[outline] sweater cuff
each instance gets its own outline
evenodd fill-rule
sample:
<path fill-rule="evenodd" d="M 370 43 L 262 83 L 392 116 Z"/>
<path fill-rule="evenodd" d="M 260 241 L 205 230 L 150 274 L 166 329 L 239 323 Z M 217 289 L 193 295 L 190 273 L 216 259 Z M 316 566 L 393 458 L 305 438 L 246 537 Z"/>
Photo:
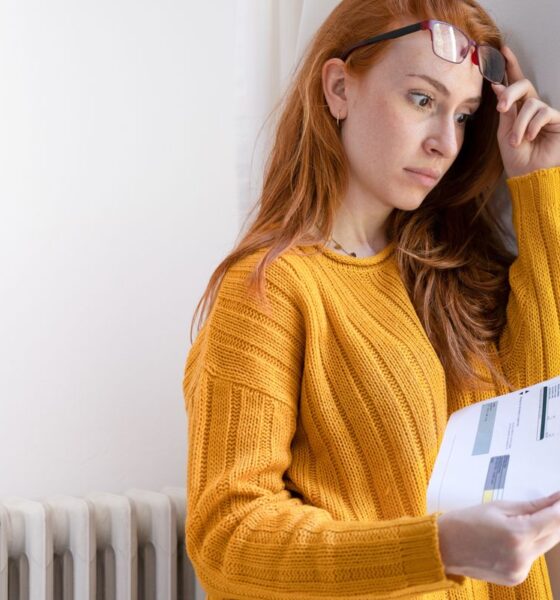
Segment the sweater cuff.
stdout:
<path fill-rule="evenodd" d="M 442 590 L 442 584 L 448 583 L 447 589 L 459 588 L 466 580 L 466 576 L 451 575 L 446 573 L 439 544 L 439 532 L 437 518 L 441 513 L 434 513 L 428 515 L 412 524 L 406 517 L 398 531 L 399 548 L 403 581 L 403 586 L 410 589 L 417 593 L 428 593 Z"/>
<path fill-rule="evenodd" d="M 427 531 L 417 537 L 412 533 L 408 539 L 403 530 L 403 547 L 408 546 L 408 550 L 411 552 L 410 573 L 413 577 L 423 574 L 425 576 L 431 572 L 431 576 L 434 580 L 439 581 L 447 579 L 451 584 L 450 589 L 457 588 L 463 585 L 466 580 L 465 576 L 446 573 L 441 553 L 439 542 L 439 536 L 438 517 L 444 513 L 437 512 L 427 516 L 427 522 L 418 524 L 418 534 L 422 528 L 426 527 Z M 434 555 L 437 561 L 434 563 Z M 420 545 L 416 542 L 421 541 Z"/>
<path fill-rule="evenodd" d="M 540 169 L 521 175 L 506 179 L 506 183 L 512 196 L 512 199 L 522 198 L 528 195 L 547 196 L 545 197 L 556 198 L 560 201 L 560 166 Z"/>
<path fill-rule="evenodd" d="M 539 240 L 549 235 L 551 231 L 557 231 L 560 226 L 560 166 L 546 169 L 541 169 L 522 175 L 506 179 L 511 196 L 513 225 L 517 236 L 520 254 L 532 255 L 535 251 L 535 244 L 541 246 Z"/>

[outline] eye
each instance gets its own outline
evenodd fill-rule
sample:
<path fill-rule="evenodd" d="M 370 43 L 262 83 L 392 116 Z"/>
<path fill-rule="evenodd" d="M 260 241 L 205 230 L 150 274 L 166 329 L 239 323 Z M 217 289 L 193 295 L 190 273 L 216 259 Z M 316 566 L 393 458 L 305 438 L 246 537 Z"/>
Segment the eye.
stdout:
<path fill-rule="evenodd" d="M 415 102 L 412 103 L 419 108 L 425 109 L 426 108 L 434 102 L 435 102 L 435 99 L 427 94 L 416 92 L 411 92 L 411 96 L 413 97 L 420 98 L 420 104 L 416 104 Z M 429 100 L 426 103 L 425 100 Z M 424 102 L 423 104 L 421 103 Z"/>
<path fill-rule="evenodd" d="M 436 99 L 427 94 L 419 92 L 411 92 L 410 96 L 415 98 L 419 98 L 419 102 L 412 100 L 413 105 L 419 110 L 425 111 L 432 106 Z M 459 113 L 459 117 L 462 118 L 458 123 L 459 125 L 464 126 L 469 122 L 475 119 L 475 114 L 463 113 Z"/>

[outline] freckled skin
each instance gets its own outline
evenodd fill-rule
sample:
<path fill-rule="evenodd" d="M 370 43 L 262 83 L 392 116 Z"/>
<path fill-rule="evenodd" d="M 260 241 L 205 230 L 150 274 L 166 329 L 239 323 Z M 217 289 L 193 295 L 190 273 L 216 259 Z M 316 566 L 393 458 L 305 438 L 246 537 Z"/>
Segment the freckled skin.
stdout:
<path fill-rule="evenodd" d="M 349 185 L 336 218 L 334 231 L 357 244 L 366 240 L 383 240 L 383 223 L 393 209 L 412 210 L 418 208 L 430 191 L 402 169 L 407 167 L 435 169 L 443 174 L 451 167 L 463 144 L 465 115 L 473 113 L 478 106 L 465 103 L 466 99 L 481 95 L 483 80 L 477 65 L 473 64 L 470 53 L 461 64 L 454 64 L 437 57 L 433 52 L 429 31 L 420 31 L 394 40 L 381 62 L 373 66 L 361 80 L 346 76 L 344 87 L 345 102 L 341 124 L 341 138 L 350 164 Z M 408 77 L 409 72 L 425 74 L 443 83 L 451 93 L 448 98 L 423 79 L 416 77 Z M 395 28 L 415 21 L 400 22 Z M 414 95 L 410 92 L 429 95 L 434 101 L 423 95 Z"/>

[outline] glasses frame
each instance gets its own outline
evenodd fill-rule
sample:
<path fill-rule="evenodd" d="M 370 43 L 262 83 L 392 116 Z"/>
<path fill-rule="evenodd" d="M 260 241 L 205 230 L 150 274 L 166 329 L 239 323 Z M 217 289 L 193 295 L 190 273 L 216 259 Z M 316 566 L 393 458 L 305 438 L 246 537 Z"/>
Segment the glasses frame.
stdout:
<path fill-rule="evenodd" d="M 355 44 L 342 53 L 339 58 L 345 62 L 352 52 L 360 48 L 371 45 L 380 41 L 397 38 L 421 30 L 429 30 L 431 35 L 432 47 L 434 54 L 443 60 L 456 64 L 461 64 L 469 54 L 471 46 L 475 48 L 473 55 L 473 62 L 478 65 L 481 75 L 487 80 L 493 83 L 500 83 L 508 87 L 505 59 L 499 50 L 488 44 L 479 44 L 470 38 L 466 33 L 456 26 L 446 22 L 433 19 L 429 19 L 394 30 L 366 39 Z M 441 23 L 452 27 L 462 33 L 468 41 L 468 45 L 467 50 L 462 60 L 457 63 L 444 58 L 435 52 L 432 27 L 437 23 Z M 501 82 L 494 82 L 484 75 L 480 63 L 478 49 L 486 46 L 492 48 L 500 53 L 504 61 L 504 77 Z"/>

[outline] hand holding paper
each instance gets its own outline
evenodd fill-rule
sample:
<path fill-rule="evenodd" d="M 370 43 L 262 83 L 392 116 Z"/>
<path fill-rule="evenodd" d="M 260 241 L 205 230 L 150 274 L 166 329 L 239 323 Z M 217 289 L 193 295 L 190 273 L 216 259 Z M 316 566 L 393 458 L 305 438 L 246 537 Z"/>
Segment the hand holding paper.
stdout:
<path fill-rule="evenodd" d="M 560 541 L 560 494 L 552 494 L 560 489 L 560 376 L 524 389 L 476 404 L 451 414 L 428 488 L 427 501 L 429 512 L 442 512 L 438 519 L 442 557 L 448 573 L 468 576 L 503 585 L 515 585 L 524 581 L 535 558 L 556 547 Z"/>
<path fill-rule="evenodd" d="M 427 492 L 428 512 L 444 512 L 499 500 L 522 501 L 536 500 L 560 490 L 560 376 L 518 391 L 475 404 L 451 414 L 435 464 Z"/>
<path fill-rule="evenodd" d="M 451 511 L 439 516 L 438 521 L 440 549 L 446 572 L 451 574 L 462 575 L 502 585 L 512 586 L 517 585 L 526 579 L 535 559 L 557 545 L 560 540 L 560 492 L 550 497 L 526 502 L 493 501 L 482 505 Z"/>

